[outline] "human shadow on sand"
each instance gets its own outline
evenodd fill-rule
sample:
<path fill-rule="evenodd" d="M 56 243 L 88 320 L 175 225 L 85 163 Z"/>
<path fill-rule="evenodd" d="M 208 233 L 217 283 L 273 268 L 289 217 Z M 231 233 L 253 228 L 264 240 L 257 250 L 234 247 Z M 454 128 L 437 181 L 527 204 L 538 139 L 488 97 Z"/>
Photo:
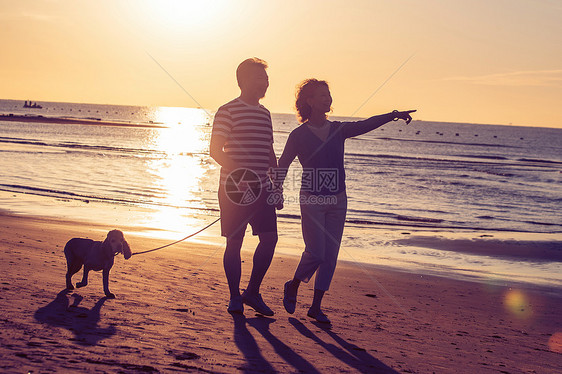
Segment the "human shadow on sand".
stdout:
<path fill-rule="evenodd" d="M 248 325 L 257 331 L 268 341 L 279 356 L 299 372 L 314 373 L 320 372 L 315 367 L 272 334 L 269 328 L 270 324 L 276 321 L 274 318 L 261 317 L 247 318 L 243 315 L 239 314 L 232 314 L 234 322 L 234 339 L 237 346 L 243 354 L 247 362 L 247 366 L 239 369 L 245 372 L 253 372 L 257 371 L 264 372 L 277 372 L 266 358 L 262 354 L 258 345 L 255 339 L 247 327 Z"/>
<path fill-rule="evenodd" d="M 100 320 L 100 314 L 102 306 L 108 298 L 106 297 L 101 298 L 91 309 L 78 306 L 84 297 L 74 293 L 70 296 L 73 301 L 70 305 L 69 294 L 71 292 L 65 289 L 58 293 L 54 300 L 45 306 L 40 308 L 36 311 L 34 316 L 37 321 L 46 324 L 57 327 L 61 327 L 73 332 L 75 341 L 80 345 L 89 346 L 97 345 L 102 340 L 112 336 L 116 333 L 117 329 L 112 325 L 106 328 L 100 328 L 98 324 Z"/>
<path fill-rule="evenodd" d="M 304 336 L 310 339 L 322 347 L 342 362 L 362 373 L 399 373 L 368 353 L 366 350 L 348 342 L 332 331 L 331 326 L 329 325 L 313 322 L 318 327 L 327 333 L 339 346 L 339 347 L 322 339 L 297 319 L 292 317 L 288 320 L 295 328 L 300 333 Z"/>

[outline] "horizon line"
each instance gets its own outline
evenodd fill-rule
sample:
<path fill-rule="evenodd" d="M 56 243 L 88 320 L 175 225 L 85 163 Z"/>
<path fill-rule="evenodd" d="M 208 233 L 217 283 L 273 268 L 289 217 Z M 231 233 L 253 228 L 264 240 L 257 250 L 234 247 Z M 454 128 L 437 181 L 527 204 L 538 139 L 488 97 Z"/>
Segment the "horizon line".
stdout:
<path fill-rule="evenodd" d="M 74 104 L 97 105 L 105 105 L 131 107 L 157 107 L 180 108 L 184 108 L 197 109 L 205 111 L 209 111 L 214 114 L 218 109 L 212 109 L 200 107 L 180 106 L 173 106 L 152 104 L 148 105 L 132 104 L 114 104 L 106 103 L 84 102 L 56 101 L 40 100 L 18 99 L 11 99 L 0 98 L 3 101 L 19 101 L 23 102 L 28 101 L 36 103 L 61 103 Z M 524 127 L 541 128 L 558 129 L 562 129 L 562 123 L 560 127 L 553 126 L 526 124 L 519 124 L 509 123 L 510 124 L 501 123 L 466 122 L 446 120 L 437 120 L 415 119 L 411 122 L 428 122 L 439 123 L 462 124 L 469 124 L 487 126 L 501 126 Z M 368 118 L 370 117 L 358 116 L 349 116 L 337 114 L 332 114 L 331 117 L 348 118 L 354 118 L 361 119 Z M 296 113 L 286 112 L 270 112 L 275 114 L 296 115 Z"/>

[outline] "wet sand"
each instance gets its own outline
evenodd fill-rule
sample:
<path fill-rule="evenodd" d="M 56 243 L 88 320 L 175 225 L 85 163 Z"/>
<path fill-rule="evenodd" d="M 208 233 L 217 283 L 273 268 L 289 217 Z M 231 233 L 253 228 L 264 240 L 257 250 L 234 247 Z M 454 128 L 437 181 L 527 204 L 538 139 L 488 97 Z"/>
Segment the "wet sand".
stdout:
<path fill-rule="evenodd" d="M 227 314 L 227 286 L 222 267 L 222 247 L 185 242 L 169 248 L 125 260 L 119 255 L 111 272 L 110 287 L 117 299 L 106 299 L 103 294 L 100 273 L 91 273 L 88 287 L 65 291 L 65 264 L 63 249 L 65 242 L 72 237 L 87 237 L 101 241 L 112 227 L 53 219 L 2 214 L 0 218 L 0 263 L 2 292 L 0 296 L 0 371 L 4 373 L 39 372 L 185 372 L 196 371 L 216 373 L 258 372 L 459 373 L 558 373 L 562 371 L 562 291 L 511 284 L 495 285 L 400 272 L 372 266 L 340 262 L 331 289 L 325 297 L 325 311 L 332 320 L 332 327 L 319 325 L 305 316 L 312 296 L 311 284 L 302 286 L 296 313 L 290 316 L 282 307 L 282 286 L 294 270 L 299 257 L 276 255 L 261 291 L 264 299 L 276 313 L 273 318 L 261 317 L 248 307 L 243 317 Z M 134 253 L 153 248 L 168 242 L 143 237 L 133 229 L 122 228 Z M 252 260 L 250 252 L 243 252 L 243 286 L 248 279 Z M 81 275 L 80 271 L 74 278 L 75 283 Z"/>
<path fill-rule="evenodd" d="M 418 247 L 429 248 L 447 251 L 454 251 L 458 253 L 465 253 L 478 255 L 527 261 L 544 262 L 562 262 L 562 242 L 553 238 L 551 239 L 544 239 L 544 237 L 555 236 L 552 234 L 542 234 L 543 240 L 533 239 L 518 240 L 512 239 L 499 239 L 494 237 L 502 234 L 497 232 L 493 234 L 485 234 L 475 238 L 456 238 L 436 236 L 418 235 L 413 235 L 407 238 L 398 239 L 393 242 L 399 245 L 412 245 Z M 519 235 L 528 234 L 526 232 Z"/>

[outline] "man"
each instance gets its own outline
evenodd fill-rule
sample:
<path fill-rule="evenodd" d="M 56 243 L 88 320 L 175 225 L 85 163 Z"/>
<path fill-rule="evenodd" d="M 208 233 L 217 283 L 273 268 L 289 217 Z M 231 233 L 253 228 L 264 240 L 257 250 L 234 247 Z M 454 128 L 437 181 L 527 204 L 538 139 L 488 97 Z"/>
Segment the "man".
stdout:
<path fill-rule="evenodd" d="M 241 93 L 239 97 L 220 107 L 215 116 L 210 143 L 210 155 L 221 167 L 219 188 L 218 192 L 221 222 L 221 234 L 226 237 L 226 246 L 223 262 L 230 292 L 229 313 L 243 313 L 244 303 L 263 315 L 272 316 L 273 312 L 264 302 L 259 292 L 262 281 L 271 263 L 277 241 L 277 228 L 275 206 L 267 203 L 267 197 L 271 190 L 271 182 L 268 175 L 269 168 L 276 167 L 277 163 L 273 148 L 273 132 L 270 112 L 258 102 L 265 96 L 269 84 L 266 61 L 256 58 L 251 58 L 244 61 L 238 66 L 236 74 Z M 247 289 L 240 295 L 241 263 L 240 253 L 247 224 L 251 225 L 254 235 L 258 235 L 259 241 L 253 257 L 253 267 Z"/>

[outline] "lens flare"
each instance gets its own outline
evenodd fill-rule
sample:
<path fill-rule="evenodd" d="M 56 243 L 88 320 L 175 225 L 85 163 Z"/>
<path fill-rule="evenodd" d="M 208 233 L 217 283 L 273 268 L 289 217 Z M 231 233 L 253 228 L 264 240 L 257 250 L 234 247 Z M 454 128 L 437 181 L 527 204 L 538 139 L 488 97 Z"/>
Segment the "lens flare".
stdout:
<path fill-rule="evenodd" d="M 553 352 L 558 353 L 562 353 L 562 332 L 555 332 L 550 338 L 548 343 L 549 349 Z"/>
<path fill-rule="evenodd" d="M 510 289 L 504 296 L 504 305 L 507 311 L 514 316 L 520 319 L 527 319 L 531 317 L 533 312 L 532 308 L 526 295 L 522 291 Z"/>

